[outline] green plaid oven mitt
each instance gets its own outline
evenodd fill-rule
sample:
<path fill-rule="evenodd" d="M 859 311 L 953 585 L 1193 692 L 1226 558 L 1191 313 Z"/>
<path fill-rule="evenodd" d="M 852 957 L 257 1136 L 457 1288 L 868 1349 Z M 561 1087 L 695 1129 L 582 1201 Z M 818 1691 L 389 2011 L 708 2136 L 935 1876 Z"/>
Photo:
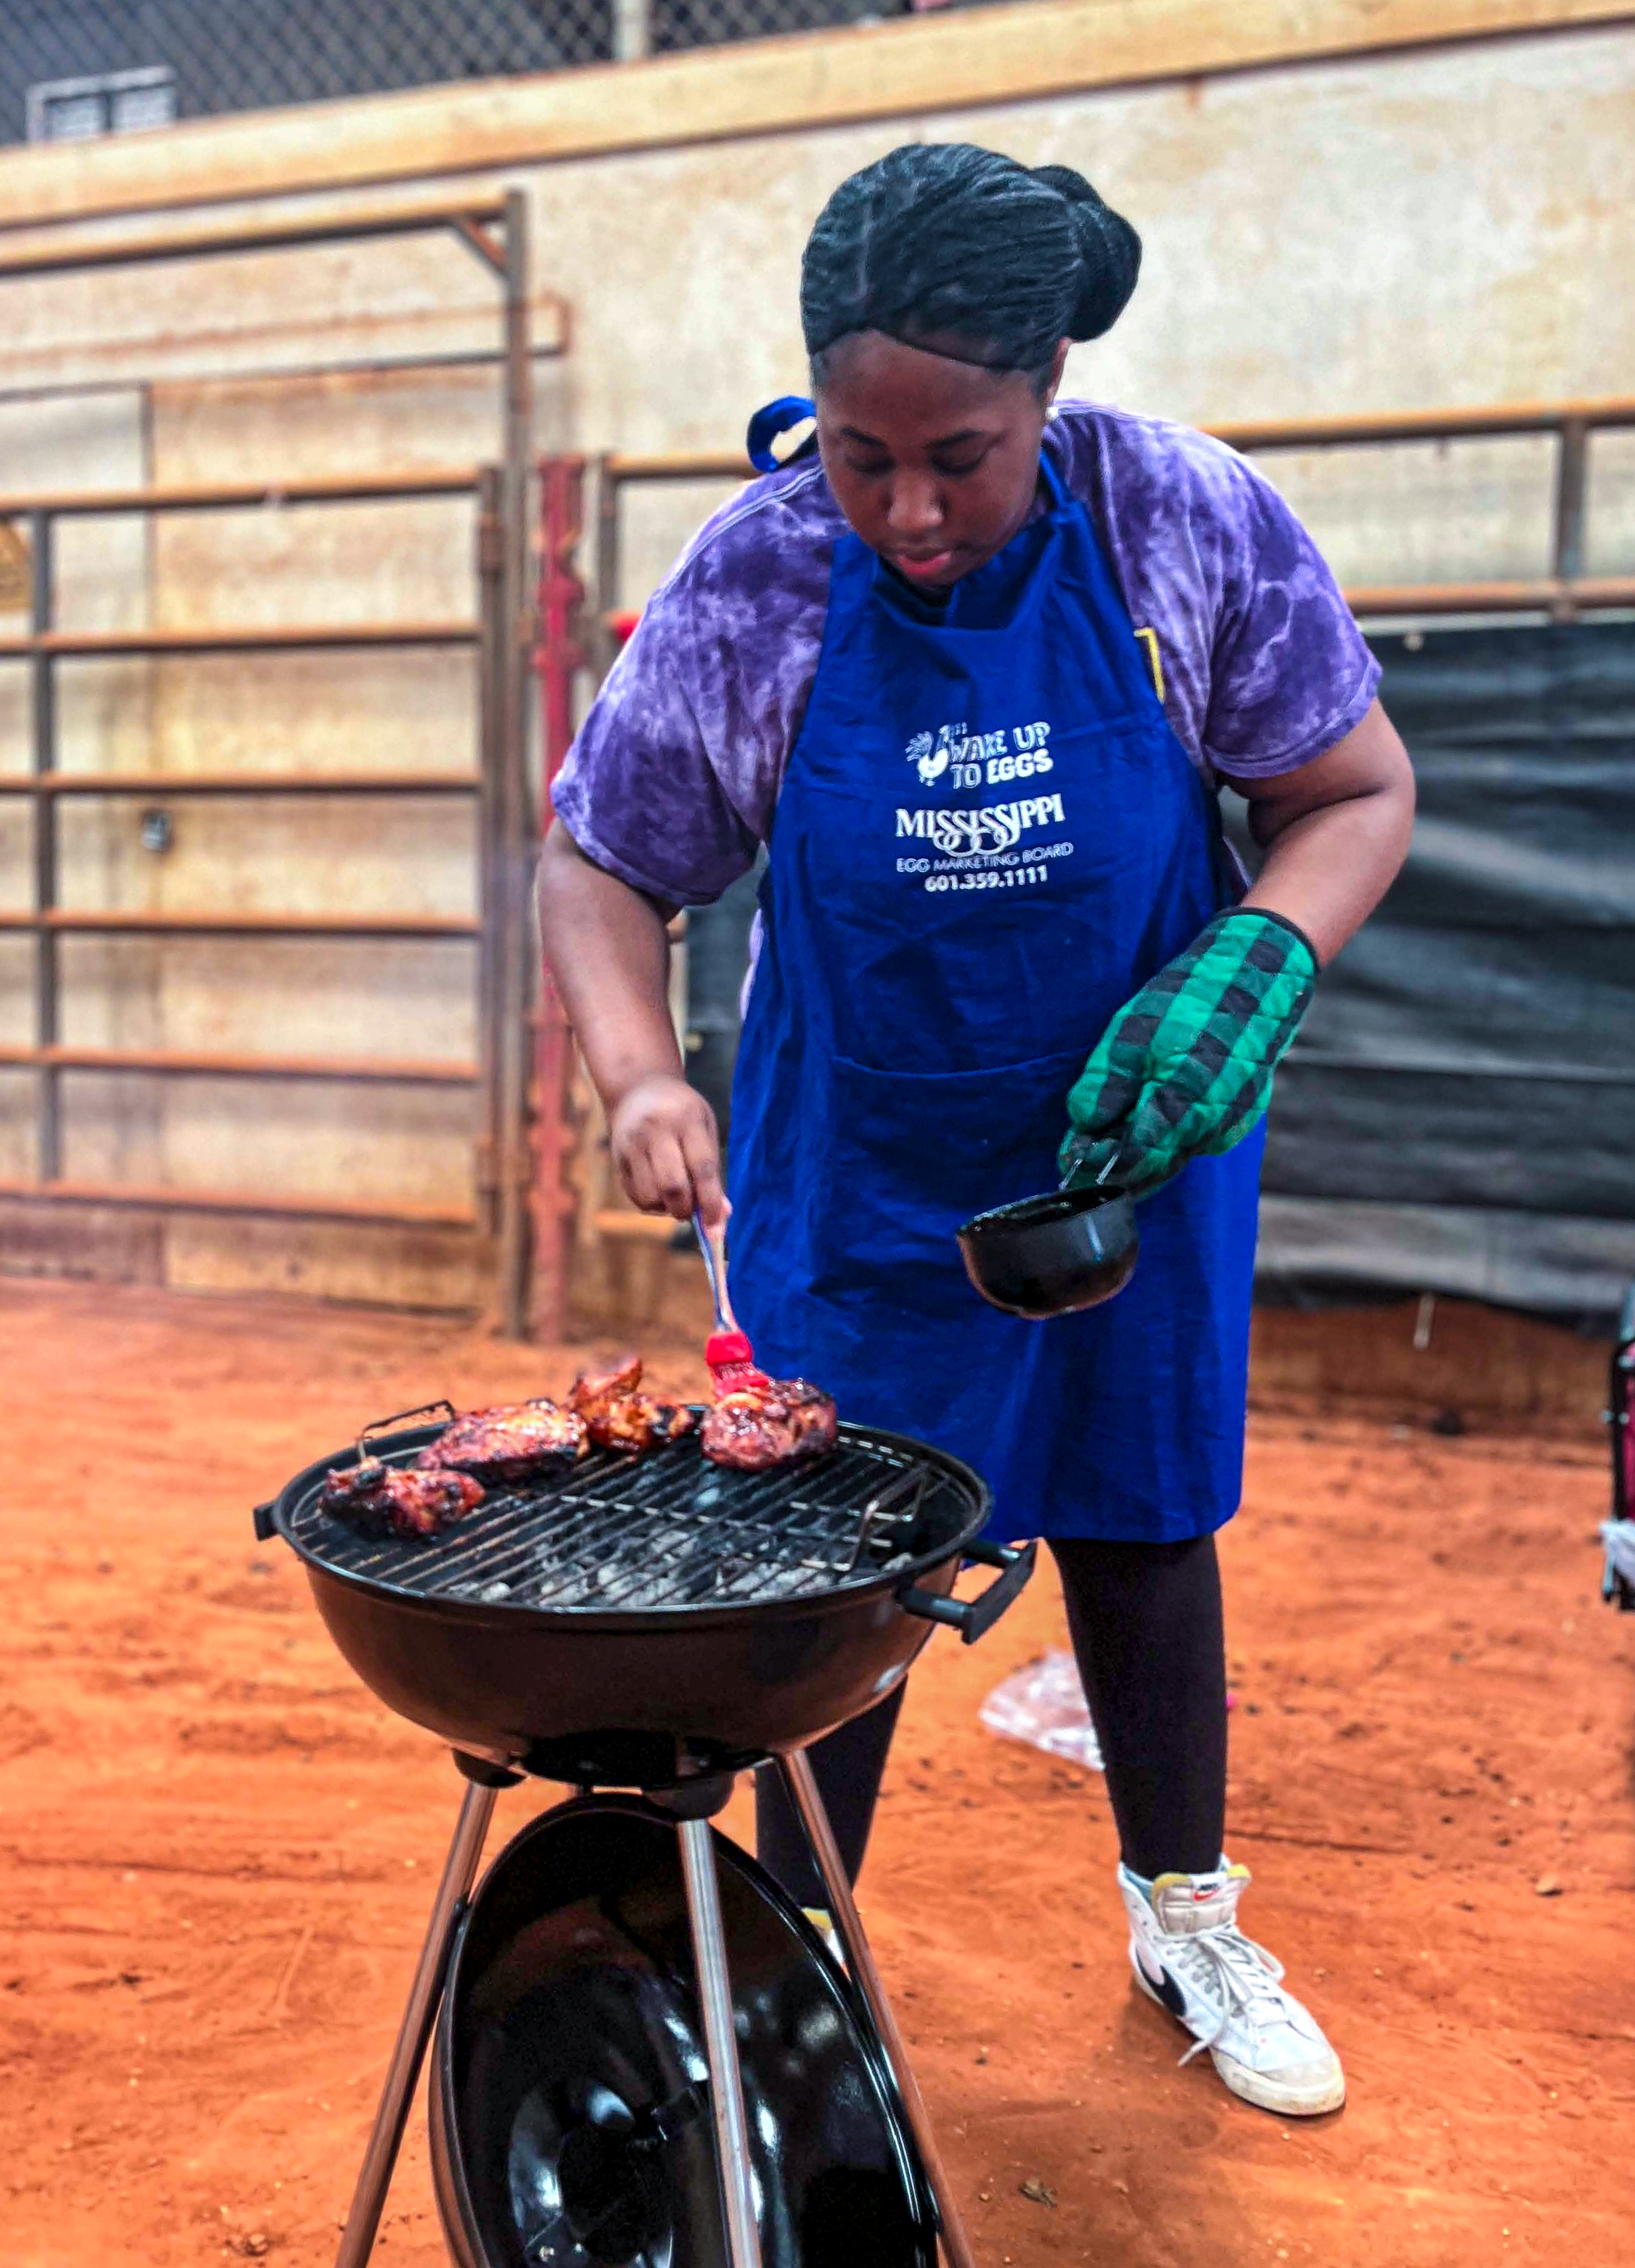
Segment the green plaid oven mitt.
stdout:
<path fill-rule="evenodd" d="M 1275 1071 L 1312 998 L 1320 966 L 1309 941 L 1293 922 L 1258 909 L 1232 909 L 1217 916 L 1190 946 L 1158 973 L 1115 1016 L 1066 1100 L 1072 1129 L 1060 1149 L 1060 1167 L 1078 1185 L 1101 1176 L 1138 1197 L 1152 1193 L 1196 1154 L 1223 1154 L 1249 1133 L 1268 1109 Z"/>

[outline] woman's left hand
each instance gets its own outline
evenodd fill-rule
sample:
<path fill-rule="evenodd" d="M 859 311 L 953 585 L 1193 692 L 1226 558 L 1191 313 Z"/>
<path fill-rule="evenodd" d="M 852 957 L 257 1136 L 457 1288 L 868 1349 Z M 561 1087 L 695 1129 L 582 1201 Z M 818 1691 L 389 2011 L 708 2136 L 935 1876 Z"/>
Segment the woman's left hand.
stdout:
<path fill-rule="evenodd" d="M 1267 1111 L 1274 1071 L 1309 1003 L 1320 962 L 1330 961 L 1383 895 L 1407 854 L 1415 807 L 1411 765 L 1400 739 L 1377 699 L 1354 727 L 1322 755 L 1289 772 L 1226 781 L 1248 799 L 1250 833 L 1266 855 L 1244 904 L 1218 916 L 1191 947 L 1169 964 L 1116 1016 L 1068 1099 L 1073 1130 L 1062 1146 L 1061 1165 L 1082 1182 L 1103 1173 L 1138 1197 L 1155 1189 L 1194 1154 L 1224 1152 L 1246 1136 Z"/>
<path fill-rule="evenodd" d="M 1114 1018 L 1067 1098 L 1072 1130 L 1062 1145 L 1059 1165 L 1080 1184 L 1103 1176 L 1137 1197 L 1155 1190 L 1194 1155 L 1224 1153 L 1248 1134 L 1268 1109 L 1275 1070 L 1311 999 L 1318 971 L 1315 954 L 1302 932 L 1285 917 L 1241 907 L 1218 915 L 1190 947 L 1159 972 Z"/>

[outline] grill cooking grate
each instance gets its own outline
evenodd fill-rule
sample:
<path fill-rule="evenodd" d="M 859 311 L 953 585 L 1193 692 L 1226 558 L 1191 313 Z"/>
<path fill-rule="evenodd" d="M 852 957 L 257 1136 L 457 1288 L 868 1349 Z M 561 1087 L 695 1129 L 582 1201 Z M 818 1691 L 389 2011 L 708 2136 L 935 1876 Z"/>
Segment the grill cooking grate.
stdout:
<path fill-rule="evenodd" d="M 290 1524 L 292 1540 L 331 1568 L 419 1596 L 555 1611 L 630 1611 L 751 1603 L 821 1594 L 851 1582 L 875 1580 L 965 1528 L 978 1506 L 971 1486 L 935 1460 L 858 1429 L 843 1428 L 839 1446 L 826 1458 L 752 1476 L 723 1469 L 703 1459 L 696 1437 L 668 1445 L 637 1460 L 599 1450 L 563 1473 L 508 1489 L 491 1488 L 481 1505 L 446 1536 L 425 1543 L 369 1536 L 320 1510 L 316 1486 L 300 1502 Z M 390 1460 L 406 1463 L 416 1452 L 408 1449 Z"/>

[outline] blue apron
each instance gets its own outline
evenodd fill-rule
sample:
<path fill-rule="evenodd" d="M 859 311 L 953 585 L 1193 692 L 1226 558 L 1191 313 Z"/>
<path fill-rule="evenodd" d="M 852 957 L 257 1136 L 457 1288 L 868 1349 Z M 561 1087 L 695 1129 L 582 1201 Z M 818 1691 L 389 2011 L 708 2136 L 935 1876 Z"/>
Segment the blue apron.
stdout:
<path fill-rule="evenodd" d="M 777 807 L 761 901 L 763 932 L 735 1075 L 728 1174 L 733 1301 L 763 1366 L 811 1378 L 836 1395 L 843 1418 L 909 1432 L 966 1459 L 995 1489 L 994 1535 L 1175 1541 L 1212 1530 L 1239 1502 L 1261 1138 L 1189 1166 L 1140 1207 L 1141 1259 L 1130 1286 L 1101 1308 L 1040 1324 L 1006 1316 L 982 1303 L 964 1276 L 954 1233 L 975 1211 L 1055 1186 L 1066 1093 L 1113 1013 L 1230 899 L 1214 803 L 1167 721 L 1128 615 L 1083 507 L 1068 498 L 1045 458 L 1049 506 L 938 607 L 925 603 L 851 534 L 836 543 L 819 669 Z"/>

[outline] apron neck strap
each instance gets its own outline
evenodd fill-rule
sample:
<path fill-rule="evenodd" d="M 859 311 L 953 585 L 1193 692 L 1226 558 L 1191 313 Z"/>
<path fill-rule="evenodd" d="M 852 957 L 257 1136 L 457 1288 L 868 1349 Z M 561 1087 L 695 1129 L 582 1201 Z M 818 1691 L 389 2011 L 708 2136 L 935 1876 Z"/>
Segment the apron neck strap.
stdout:
<path fill-rule="evenodd" d="M 1054 509 L 1060 510 L 1065 505 L 1068 500 L 1064 482 L 1049 450 L 1042 446 L 1040 456 L 1040 472 Z"/>
<path fill-rule="evenodd" d="M 811 399 L 792 394 L 777 399 L 755 412 L 748 423 L 746 445 L 748 455 L 757 471 L 765 474 L 777 471 L 792 460 L 775 455 L 772 444 L 783 435 L 815 416 L 815 404 Z"/>

